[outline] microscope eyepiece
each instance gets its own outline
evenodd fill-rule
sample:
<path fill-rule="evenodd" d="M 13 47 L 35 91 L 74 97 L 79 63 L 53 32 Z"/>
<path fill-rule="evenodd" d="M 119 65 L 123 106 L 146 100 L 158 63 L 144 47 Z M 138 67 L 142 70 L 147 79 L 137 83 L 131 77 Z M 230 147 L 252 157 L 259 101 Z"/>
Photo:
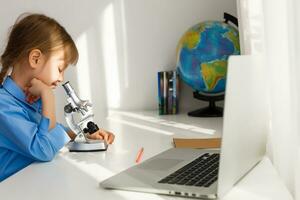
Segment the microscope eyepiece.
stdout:
<path fill-rule="evenodd" d="M 64 89 L 69 96 L 71 96 L 72 93 L 75 93 L 74 90 L 70 84 L 68 80 L 67 82 L 62 85 Z"/>

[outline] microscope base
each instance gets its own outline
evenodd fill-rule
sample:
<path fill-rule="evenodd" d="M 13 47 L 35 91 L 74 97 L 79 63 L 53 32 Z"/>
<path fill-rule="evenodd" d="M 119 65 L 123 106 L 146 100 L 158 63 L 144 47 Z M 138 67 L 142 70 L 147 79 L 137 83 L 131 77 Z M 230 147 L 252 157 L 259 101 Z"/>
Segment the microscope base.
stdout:
<path fill-rule="evenodd" d="M 87 152 L 102 151 L 106 151 L 108 146 L 105 141 L 104 141 L 100 140 L 102 141 L 97 141 L 89 143 L 87 142 L 78 142 L 72 141 L 67 144 L 67 148 L 68 148 L 70 152 Z"/>

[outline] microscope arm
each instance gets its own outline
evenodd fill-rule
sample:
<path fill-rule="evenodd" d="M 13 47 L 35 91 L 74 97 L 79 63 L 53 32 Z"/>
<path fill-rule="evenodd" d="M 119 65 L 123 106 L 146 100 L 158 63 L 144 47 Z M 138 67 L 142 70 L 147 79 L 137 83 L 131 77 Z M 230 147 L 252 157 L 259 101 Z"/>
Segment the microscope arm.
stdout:
<path fill-rule="evenodd" d="M 81 132 L 82 132 L 81 128 L 75 123 L 73 116 L 71 113 L 65 113 L 65 118 L 68 125 L 71 130 L 77 135 Z"/>
<path fill-rule="evenodd" d="M 84 135 L 83 132 L 80 127 L 75 121 L 73 116 L 72 113 L 65 113 L 65 118 L 67 123 L 69 127 L 73 132 L 74 134 L 75 132 L 75 137 L 74 141 L 79 142 L 85 142 L 87 141 L 85 137 L 85 133 Z"/>

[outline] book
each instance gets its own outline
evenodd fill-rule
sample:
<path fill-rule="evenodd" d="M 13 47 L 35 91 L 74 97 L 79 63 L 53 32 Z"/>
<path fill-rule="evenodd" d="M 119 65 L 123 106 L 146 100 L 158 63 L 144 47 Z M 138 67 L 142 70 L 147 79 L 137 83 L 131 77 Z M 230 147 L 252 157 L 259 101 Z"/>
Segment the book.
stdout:
<path fill-rule="evenodd" d="M 173 109 L 172 111 L 173 107 L 173 71 L 169 71 L 168 73 L 167 71 L 168 79 L 168 89 L 167 87 L 168 93 L 168 107 L 167 111 L 168 110 L 167 114 L 173 114 Z"/>
<path fill-rule="evenodd" d="M 172 81 L 173 87 L 172 103 L 172 114 L 177 114 L 178 112 L 178 98 L 179 84 L 178 75 L 177 71 L 173 71 L 173 77 L 172 75 L 173 83 Z"/>
<path fill-rule="evenodd" d="M 177 114 L 178 112 L 178 102 L 179 80 L 179 76 L 177 72 L 178 71 L 162 71 L 157 73 L 158 95 L 158 105 L 159 115 L 173 114 Z"/>
<path fill-rule="evenodd" d="M 162 72 L 158 72 L 157 74 L 158 84 L 158 96 L 159 110 L 159 114 L 162 115 L 164 111 L 163 110 L 163 76 Z"/>
<path fill-rule="evenodd" d="M 175 148 L 220 148 L 221 144 L 221 138 L 173 138 L 173 143 L 174 141 Z"/>
<path fill-rule="evenodd" d="M 168 109 L 166 108 L 168 108 L 167 97 L 167 88 L 168 84 L 167 77 L 167 73 L 165 70 L 163 73 L 163 98 L 164 106 L 164 110 L 163 114 L 167 114 Z"/>

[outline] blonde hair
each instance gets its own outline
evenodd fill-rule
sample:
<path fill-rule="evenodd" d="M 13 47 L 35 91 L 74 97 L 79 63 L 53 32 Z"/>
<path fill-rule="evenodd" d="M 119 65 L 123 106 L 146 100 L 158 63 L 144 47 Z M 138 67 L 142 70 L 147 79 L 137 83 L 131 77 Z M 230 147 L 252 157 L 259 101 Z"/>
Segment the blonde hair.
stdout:
<path fill-rule="evenodd" d="M 2 68 L 0 72 L 0 84 L 2 83 L 7 74 L 10 67 L 26 58 L 33 49 L 38 49 L 45 55 L 49 57 L 52 52 L 59 49 L 64 49 L 65 53 L 65 61 L 66 65 L 72 64 L 76 64 L 78 59 L 78 51 L 74 42 L 63 26 L 62 26 L 55 20 L 42 14 L 23 14 L 18 18 L 16 22 L 11 29 L 8 39 L 8 42 L 4 52 L 1 56 L 0 61 Z"/>

